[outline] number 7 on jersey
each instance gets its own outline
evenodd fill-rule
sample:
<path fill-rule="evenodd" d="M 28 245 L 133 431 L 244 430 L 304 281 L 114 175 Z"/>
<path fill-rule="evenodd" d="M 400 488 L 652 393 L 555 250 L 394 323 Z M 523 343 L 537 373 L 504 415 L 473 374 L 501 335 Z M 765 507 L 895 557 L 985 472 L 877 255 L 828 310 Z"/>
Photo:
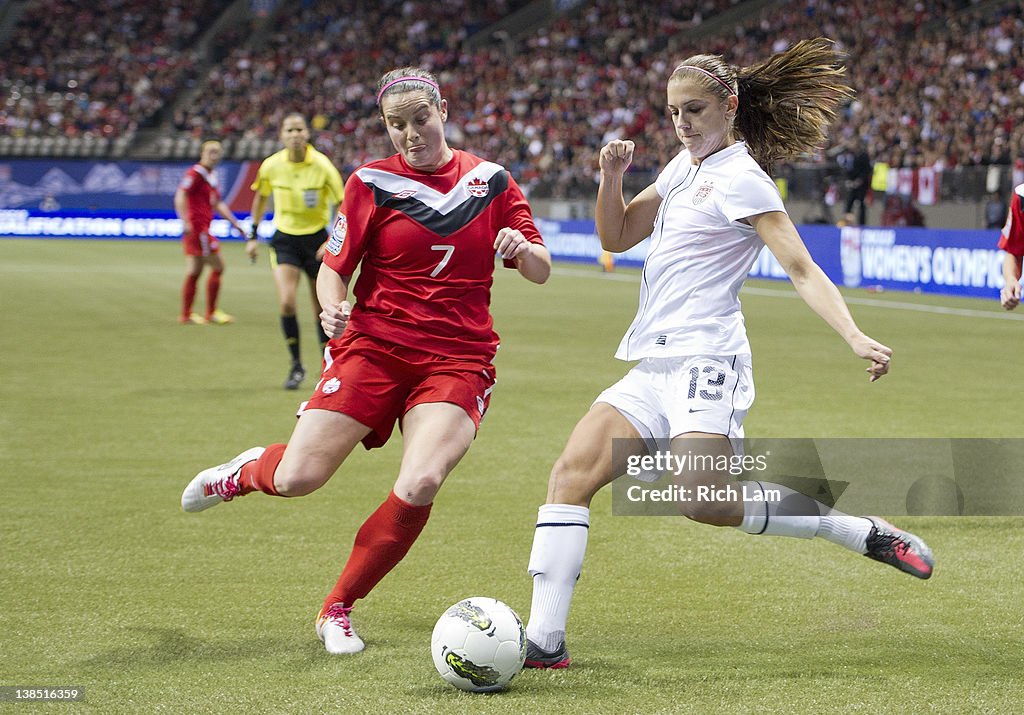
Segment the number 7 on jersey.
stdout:
<path fill-rule="evenodd" d="M 441 244 L 437 245 L 433 245 L 429 248 L 433 251 L 444 251 L 444 255 L 438 264 L 433 270 L 430 275 L 430 277 L 436 277 L 441 272 L 451 259 L 455 249 L 455 245 L 445 244 Z"/>

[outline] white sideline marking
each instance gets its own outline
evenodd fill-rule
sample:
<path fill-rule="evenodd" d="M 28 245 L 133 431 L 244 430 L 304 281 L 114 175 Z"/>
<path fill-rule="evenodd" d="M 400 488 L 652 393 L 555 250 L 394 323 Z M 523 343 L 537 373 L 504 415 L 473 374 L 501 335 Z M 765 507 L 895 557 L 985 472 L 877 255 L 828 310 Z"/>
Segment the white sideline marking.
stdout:
<path fill-rule="evenodd" d="M 843 296 L 848 304 L 908 311 L 976 318 L 1015 321 L 1024 321 L 1024 314 L 948 307 L 898 301 L 883 300 L 850 296 Z M 639 274 L 631 275 L 615 273 L 604 273 L 597 269 L 588 270 L 563 267 L 556 264 L 552 270 L 553 274 L 620 282 L 639 283 Z M 19 265 L 0 265 L 0 273 L 42 272 L 57 273 L 79 273 L 83 270 L 77 266 L 62 266 L 58 264 L 42 264 L 34 265 L 23 264 Z M 135 275 L 146 273 L 167 273 L 168 269 L 162 266 L 140 267 L 124 267 L 107 265 L 89 267 L 90 273 L 113 273 Z M 740 291 L 745 294 L 781 298 L 799 298 L 798 294 L 790 290 L 781 290 L 748 286 L 744 286 Z"/>
<path fill-rule="evenodd" d="M 1024 321 L 1024 314 L 948 307 L 899 301 L 893 301 L 851 296 L 843 296 L 847 304 L 857 305 L 965 317 L 1017 321 Z M 557 266 L 552 269 L 555 274 L 624 282 L 639 283 L 639 276 L 600 272 L 599 270 L 590 271 Z M 781 290 L 749 286 L 744 286 L 741 290 L 741 294 L 757 295 L 768 297 L 799 299 L 799 295 L 791 290 Z"/>

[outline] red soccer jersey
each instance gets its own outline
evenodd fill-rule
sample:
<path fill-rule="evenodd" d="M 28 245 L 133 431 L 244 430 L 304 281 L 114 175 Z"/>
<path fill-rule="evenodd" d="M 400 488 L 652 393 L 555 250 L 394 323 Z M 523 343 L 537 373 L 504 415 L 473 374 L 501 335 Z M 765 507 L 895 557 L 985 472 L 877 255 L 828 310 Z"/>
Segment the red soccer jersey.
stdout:
<path fill-rule="evenodd" d="M 499 346 L 489 309 L 495 257 L 493 245 L 498 231 L 505 226 L 519 230 L 532 243 L 543 244 L 522 191 L 505 168 L 456 149 L 452 160 L 432 174 L 412 169 L 398 154 L 363 166 L 349 177 L 344 198 L 323 262 L 342 276 L 352 275 L 361 261 L 361 271 L 354 288 L 356 303 L 347 329 L 399 344 L 451 357 L 479 356 L 491 360 Z"/>
<path fill-rule="evenodd" d="M 1024 207 L 1022 203 L 1024 199 L 1024 183 L 1015 188 L 1006 222 L 1002 230 L 998 247 L 1015 256 L 1024 256 Z"/>
<path fill-rule="evenodd" d="M 207 231 L 213 218 L 214 208 L 221 199 L 217 185 L 216 175 L 197 163 L 187 170 L 178 187 L 186 193 L 188 217 L 193 226 L 194 232 L 199 233 Z"/>

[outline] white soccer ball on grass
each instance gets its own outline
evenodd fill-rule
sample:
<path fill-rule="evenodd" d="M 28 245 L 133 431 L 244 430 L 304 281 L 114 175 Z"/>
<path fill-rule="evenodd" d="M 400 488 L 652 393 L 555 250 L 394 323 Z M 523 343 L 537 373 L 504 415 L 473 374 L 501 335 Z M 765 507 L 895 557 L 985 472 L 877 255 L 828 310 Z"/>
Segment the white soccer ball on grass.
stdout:
<path fill-rule="evenodd" d="M 515 611 L 501 601 L 485 597 L 473 597 L 462 600 L 447 609 L 435 625 L 432 635 L 431 650 L 435 666 L 443 679 L 456 687 L 469 692 L 491 692 L 503 689 L 522 669 L 526 653 L 526 639 L 525 628 Z"/>

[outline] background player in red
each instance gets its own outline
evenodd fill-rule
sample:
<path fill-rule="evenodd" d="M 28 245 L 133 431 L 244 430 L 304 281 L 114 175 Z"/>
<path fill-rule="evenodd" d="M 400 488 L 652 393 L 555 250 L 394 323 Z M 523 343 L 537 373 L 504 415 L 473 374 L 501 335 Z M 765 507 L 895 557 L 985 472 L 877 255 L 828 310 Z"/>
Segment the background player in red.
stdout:
<path fill-rule="evenodd" d="M 499 345 L 488 307 L 496 253 L 531 282 L 544 283 L 550 274 L 550 259 L 520 188 L 505 168 L 448 146 L 443 131 L 449 108 L 433 76 L 420 68 L 403 67 L 382 76 L 376 102 L 397 154 L 361 167 L 350 178 L 317 281 L 323 329 L 332 338 L 322 376 L 288 443 L 250 449 L 226 464 L 200 472 L 182 493 L 184 511 L 199 511 L 255 490 L 279 496 L 305 496 L 325 484 L 360 441 L 368 448 L 384 445 L 398 419 L 403 435 L 403 458 L 393 491 L 359 529 L 351 555 L 317 618 L 316 631 L 330 653 L 355 653 L 364 648 L 348 617 L 354 601 L 365 596 L 404 556 L 425 525 L 436 493 L 471 445 L 496 383 L 492 360 Z M 354 287 L 355 305 L 349 303 L 349 280 L 358 265 L 361 273 Z"/>
<path fill-rule="evenodd" d="M 1005 284 L 1000 296 L 1002 308 L 1012 310 L 1017 307 L 1021 299 L 1022 289 L 1020 281 L 1024 262 L 1024 204 L 1024 183 L 1015 187 L 1006 221 L 998 245 L 1005 253 L 1003 265 L 1003 275 Z"/>
<path fill-rule="evenodd" d="M 221 279 L 225 268 L 219 252 L 219 240 L 209 232 L 214 209 L 230 222 L 237 231 L 244 236 L 245 231 L 235 216 L 220 197 L 215 170 L 224 153 L 219 141 L 208 141 L 202 144 L 199 162 L 186 171 L 175 193 L 173 201 L 176 214 L 183 224 L 183 242 L 186 259 L 186 274 L 182 291 L 182 309 L 178 321 L 184 324 L 202 324 L 208 322 L 225 324 L 233 322 L 233 317 L 216 308 Z M 204 266 L 209 264 L 211 271 L 207 284 L 206 317 L 192 312 L 197 285 Z"/>

